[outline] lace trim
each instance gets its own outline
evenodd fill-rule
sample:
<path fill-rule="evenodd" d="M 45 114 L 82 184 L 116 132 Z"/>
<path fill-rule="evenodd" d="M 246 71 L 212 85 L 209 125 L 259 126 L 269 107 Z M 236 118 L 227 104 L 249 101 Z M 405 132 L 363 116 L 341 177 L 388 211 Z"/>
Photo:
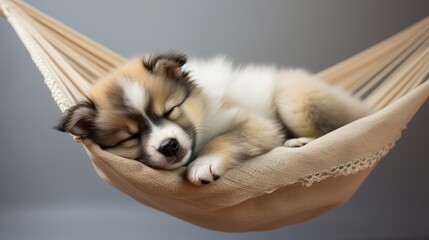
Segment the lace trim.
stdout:
<path fill-rule="evenodd" d="M 300 179 L 295 182 L 301 182 L 304 186 L 309 187 L 314 183 L 322 181 L 330 177 L 345 176 L 358 173 L 358 172 L 366 169 L 371 167 L 386 155 L 394 146 L 397 141 L 400 138 L 401 134 L 400 132 L 399 134 L 393 142 L 385 146 L 379 150 L 375 152 L 373 152 L 358 160 L 340 165 L 332 168 L 328 170 L 316 173 Z"/>

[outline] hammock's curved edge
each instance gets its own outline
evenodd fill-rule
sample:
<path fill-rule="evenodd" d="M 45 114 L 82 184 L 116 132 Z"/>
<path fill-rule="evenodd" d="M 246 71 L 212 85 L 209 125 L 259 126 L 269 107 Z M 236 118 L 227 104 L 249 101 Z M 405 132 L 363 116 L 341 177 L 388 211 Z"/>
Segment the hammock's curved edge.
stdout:
<path fill-rule="evenodd" d="M 209 186 L 197 187 L 190 184 L 183 179 L 184 168 L 173 171 L 155 170 L 136 161 L 120 157 L 104 151 L 87 139 L 83 142 L 92 159 L 97 161 L 101 161 L 140 191 L 155 196 L 175 199 L 186 202 L 193 206 L 208 210 L 213 210 L 234 205 L 254 197 L 275 191 L 280 188 L 299 182 L 306 183 L 308 179 L 315 175 L 323 176 L 320 181 L 330 177 L 353 174 L 372 166 L 376 161 L 385 155 L 399 137 L 400 133 L 429 95 L 429 83 L 428 81 L 380 111 L 347 125 L 316 140 L 307 146 L 297 149 L 292 149 L 280 147 L 273 150 L 269 153 L 251 160 L 229 171 L 222 180 Z M 324 150 L 328 144 L 338 144 L 336 150 L 355 157 L 348 161 L 342 162 L 333 155 L 329 162 L 317 164 L 317 155 L 321 153 L 330 154 L 331 149 Z M 371 158 L 374 154 L 378 155 L 376 160 L 364 167 L 350 172 L 332 173 L 331 170 L 345 164 L 351 164 L 358 160 Z M 287 156 L 291 158 L 283 161 L 297 158 L 301 159 L 299 167 L 293 170 L 284 168 L 279 162 L 266 161 L 267 156 L 276 159 Z M 364 138 L 367 143 L 364 149 L 356 148 L 353 138 Z M 380 143 L 376 136 L 381 128 L 390 130 L 384 133 L 383 139 Z M 275 181 L 269 178 L 270 175 L 281 176 Z M 199 191 L 198 196 L 194 198 L 192 192 Z M 357 127 L 362 129 L 358 131 L 353 131 Z M 234 199 L 224 197 L 233 195 Z M 243 176 L 250 176 L 244 180 Z M 291 175 L 284 176 L 285 172 Z M 355 135 L 349 135 L 352 131 Z"/>

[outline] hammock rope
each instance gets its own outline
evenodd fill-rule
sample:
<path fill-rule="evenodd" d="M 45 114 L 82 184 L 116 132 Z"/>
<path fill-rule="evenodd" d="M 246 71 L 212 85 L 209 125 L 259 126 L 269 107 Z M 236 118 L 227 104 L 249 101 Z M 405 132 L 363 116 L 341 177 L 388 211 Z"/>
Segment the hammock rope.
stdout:
<path fill-rule="evenodd" d="M 20 35 L 23 42 L 32 49 L 36 58 L 40 58 L 47 62 L 49 71 L 53 73 L 51 77 L 56 83 L 70 106 L 83 97 L 93 82 L 126 60 L 124 58 L 57 21 L 22 1 L 2 0 L 2 12 L 7 12 L 8 19 Z M 320 77 L 330 82 L 338 85 L 354 93 L 358 96 L 363 97 L 377 110 L 399 98 L 425 81 L 429 71 L 421 62 L 427 62 L 428 57 L 424 50 L 428 48 L 429 36 L 429 17 L 413 26 L 357 55 L 327 69 L 319 73 Z M 404 75 L 411 75 L 416 76 L 409 81 L 405 81 Z"/>
<path fill-rule="evenodd" d="M 183 179 L 184 168 L 173 171 L 157 171 L 135 161 L 119 157 L 104 151 L 87 139 L 82 142 L 99 176 L 120 190 L 142 203 L 203 227 L 225 231 L 250 231 L 271 229 L 309 219 L 339 206 L 349 199 L 382 157 L 392 148 L 407 124 L 429 95 L 429 31 L 429 16 L 418 23 L 354 56 L 318 73 L 321 78 L 333 84 L 340 86 L 367 101 L 374 108 L 374 113 L 322 137 L 302 148 L 296 149 L 277 148 L 266 154 L 251 160 L 230 171 L 218 183 L 202 188 L 192 186 Z M 124 58 L 75 31 L 20 0 L 0 0 L 0 15 L 6 17 L 29 52 L 34 62 L 41 72 L 54 100 L 63 112 L 82 98 L 94 82 L 125 61 Z"/>

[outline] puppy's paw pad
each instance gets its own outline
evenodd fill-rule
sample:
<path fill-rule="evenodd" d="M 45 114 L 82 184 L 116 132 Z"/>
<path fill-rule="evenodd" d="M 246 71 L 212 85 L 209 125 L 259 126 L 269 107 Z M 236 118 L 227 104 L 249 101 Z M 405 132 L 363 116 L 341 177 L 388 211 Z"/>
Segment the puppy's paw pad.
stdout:
<path fill-rule="evenodd" d="M 284 146 L 292 148 L 301 147 L 305 145 L 314 140 L 314 138 L 310 138 L 302 137 L 301 138 L 297 138 L 289 139 L 284 142 Z"/>
<path fill-rule="evenodd" d="M 214 156 L 206 156 L 195 159 L 188 167 L 187 170 L 187 179 L 192 183 L 196 185 L 207 184 L 217 180 L 224 174 L 226 170 L 226 166 L 224 166 L 222 158 Z"/>

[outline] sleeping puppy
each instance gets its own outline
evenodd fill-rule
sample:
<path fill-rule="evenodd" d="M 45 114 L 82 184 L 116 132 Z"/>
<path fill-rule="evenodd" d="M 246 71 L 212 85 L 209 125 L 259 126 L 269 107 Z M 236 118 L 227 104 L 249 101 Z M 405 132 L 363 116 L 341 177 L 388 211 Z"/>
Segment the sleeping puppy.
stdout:
<path fill-rule="evenodd" d="M 218 179 L 229 169 L 241 162 L 269 151 L 277 146 L 300 147 L 329 132 L 366 115 L 369 110 L 363 103 L 344 92 L 323 82 L 316 77 L 302 70 L 289 70 L 263 66 L 251 66 L 234 68 L 231 62 L 222 57 L 206 61 L 191 61 L 186 64 L 186 69 L 182 68 L 187 61 L 187 55 L 171 52 L 132 59 L 96 83 L 88 93 L 88 99 L 78 103 L 67 110 L 56 129 L 84 138 L 89 138 L 105 150 L 123 157 L 137 160 L 153 168 L 166 169 L 174 169 L 189 163 L 186 173 L 187 179 L 195 185 L 208 184 Z"/>

